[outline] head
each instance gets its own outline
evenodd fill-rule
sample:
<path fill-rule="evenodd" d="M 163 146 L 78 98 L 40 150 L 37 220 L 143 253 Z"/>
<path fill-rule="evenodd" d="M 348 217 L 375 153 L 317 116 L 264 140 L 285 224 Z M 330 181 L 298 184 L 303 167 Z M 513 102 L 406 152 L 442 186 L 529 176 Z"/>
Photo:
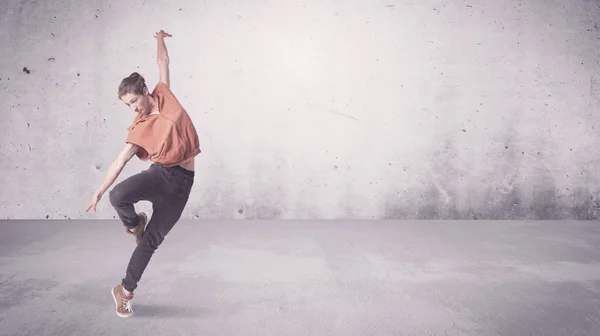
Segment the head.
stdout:
<path fill-rule="evenodd" d="M 151 109 L 150 95 L 149 95 L 145 80 L 139 73 L 135 72 L 123 79 L 119 85 L 118 94 L 120 100 L 121 100 L 135 112 L 144 112 Z"/>

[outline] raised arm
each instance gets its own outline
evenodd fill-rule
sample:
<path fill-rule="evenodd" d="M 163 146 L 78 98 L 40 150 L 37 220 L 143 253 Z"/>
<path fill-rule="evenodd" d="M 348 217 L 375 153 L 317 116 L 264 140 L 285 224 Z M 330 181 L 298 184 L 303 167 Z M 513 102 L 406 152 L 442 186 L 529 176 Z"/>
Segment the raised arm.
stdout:
<path fill-rule="evenodd" d="M 162 30 L 154 35 L 157 40 L 157 62 L 159 69 L 160 76 L 159 77 L 159 82 L 166 84 L 168 88 L 170 86 L 169 63 L 169 58 L 166 46 L 165 41 L 164 42 L 165 37 L 171 37 L 171 35 Z"/>

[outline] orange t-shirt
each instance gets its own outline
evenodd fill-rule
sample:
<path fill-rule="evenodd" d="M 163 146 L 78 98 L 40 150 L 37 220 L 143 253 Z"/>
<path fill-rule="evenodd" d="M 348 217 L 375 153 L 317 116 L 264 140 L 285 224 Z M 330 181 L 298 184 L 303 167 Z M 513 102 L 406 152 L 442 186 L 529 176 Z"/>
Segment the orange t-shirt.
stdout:
<path fill-rule="evenodd" d="M 126 141 L 141 147 L 136 154 L 140 160 L 145 161 L 151 160 L 156 163 L 169 167 L 188 161 L 196 156 L 201 152 L 197 133 L 192 121 L 186 110 L 179 102 L 166 84 L 159 82 L 152 93 L 153 97 L 158 103 L 160 113 L 143 117 L 142 113 L 138 113 L 128 130 Z"/>

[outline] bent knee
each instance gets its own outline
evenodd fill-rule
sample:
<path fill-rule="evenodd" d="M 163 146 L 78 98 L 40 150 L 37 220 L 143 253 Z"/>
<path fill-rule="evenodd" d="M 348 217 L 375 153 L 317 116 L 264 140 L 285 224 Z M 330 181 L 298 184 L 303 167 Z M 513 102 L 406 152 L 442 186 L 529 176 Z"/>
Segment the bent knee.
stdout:
<path fill-rule="evenodd" d="M 114 207 L 123 201 L 124 194 L 120 187 L 117 184 L 109 193 L 109 198 L 110 202 Z"/>

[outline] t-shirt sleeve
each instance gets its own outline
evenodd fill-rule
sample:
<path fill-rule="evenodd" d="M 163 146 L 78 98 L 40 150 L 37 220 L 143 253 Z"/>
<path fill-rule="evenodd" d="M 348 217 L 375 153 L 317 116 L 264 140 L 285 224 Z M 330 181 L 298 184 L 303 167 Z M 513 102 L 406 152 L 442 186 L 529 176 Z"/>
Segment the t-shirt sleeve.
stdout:
<path fill-rule="evenodd" d="M 148 153 L 144 148 L 145 145 L 143 139 L 140 137 L 139 132 L 135 132 L 133 129 L 129 129 L 129 132 L 127 136 L 125 141 L 126 143 L 130 143 L 138 146 L 139 147 L 136 153 L 136 156 L 140 159 L 144 161 L 149 159 L 149 154 Z"/>
<path fill-rule="evenodd" d="M 170 89 L 166 84 L 162 82 L 158 82 L 155 87 L 154 92 L 154 93 L 161 98 L 165 97 L 169 97 L 169 98 L 174 95 L 173 94 Z"/>

